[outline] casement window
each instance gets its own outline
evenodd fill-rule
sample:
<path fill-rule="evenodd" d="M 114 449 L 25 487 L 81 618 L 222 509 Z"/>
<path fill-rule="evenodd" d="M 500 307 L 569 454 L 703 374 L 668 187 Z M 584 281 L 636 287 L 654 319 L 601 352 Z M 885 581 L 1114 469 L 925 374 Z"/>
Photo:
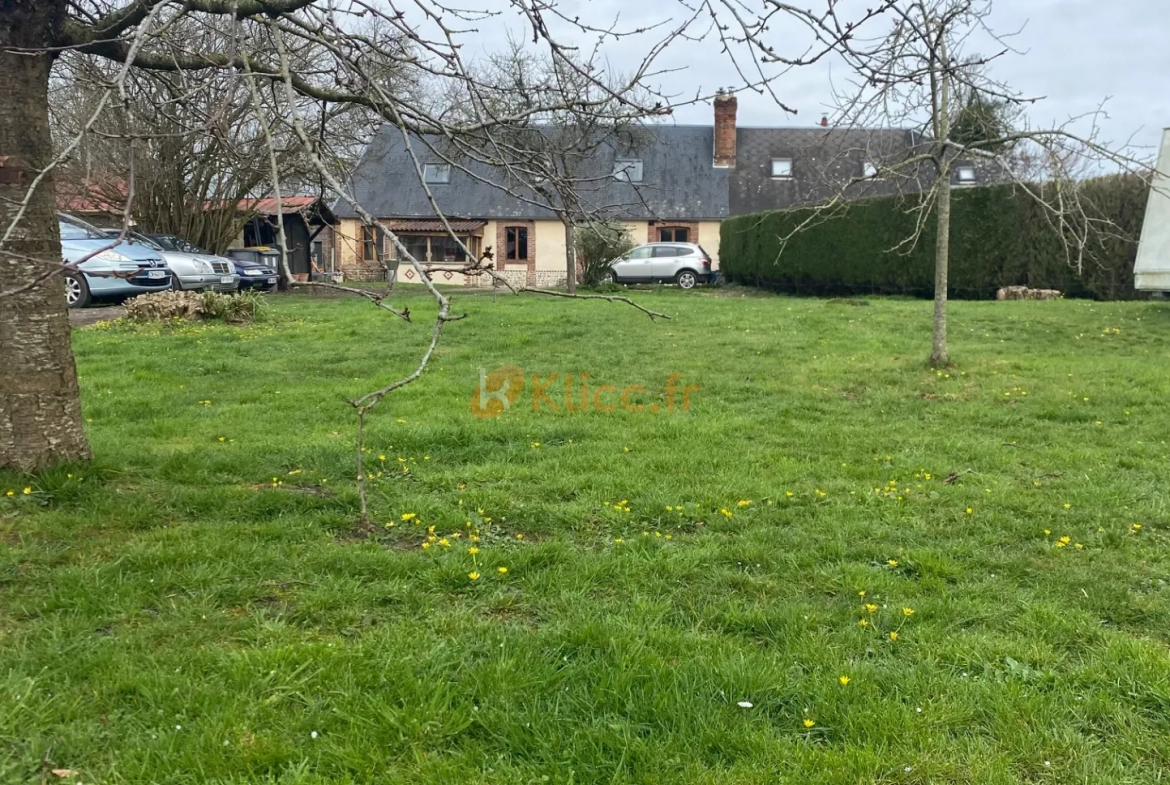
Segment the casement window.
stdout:
<path fill-rule="evenodd" d="M 961 185 L 974 185 L 977 181 L 975 168 L 970 166 L 961 166 L 956 168 L 956 174 L 957 182 Z"/>
<path fill-rule="evenodd" d="M 613 175 L 615 179 L 631 182 L 642 182 L 643 178 L 643 162 L 639 159 L 616 159 L 614 166 Z"/>
<path fill-rule="evenodd" d="M 362 229 L 361 256 L 361 261 L 378 261 L 383 253 L 384 243 L 384 234 L 378 227 L 374 226 L 363 225 Z"/>
<path fill-rule="evenodd" d="M 443 163 L 428 163 L 424 165 L 424 181 L 428 184 L 447 184 L 450 180 L 450 165 Z"/>
<path fill-rule="evenodd" d="M 689 242 L 689 228 L 685 227 L 660 227 L 658 242 Z"/>
<path fill-rule="evenodd" d="M 505 227 L 506 261 L 528 261 L 529 257 L 529 238 L 528 227 L 520 226 Z"/>
<path fill-rule="evenodd" d="M 778 179 L 790 179 L 793 175 L 793 160 L 790 158 L 773 158 L 771 161 L 771 177 Z"/>

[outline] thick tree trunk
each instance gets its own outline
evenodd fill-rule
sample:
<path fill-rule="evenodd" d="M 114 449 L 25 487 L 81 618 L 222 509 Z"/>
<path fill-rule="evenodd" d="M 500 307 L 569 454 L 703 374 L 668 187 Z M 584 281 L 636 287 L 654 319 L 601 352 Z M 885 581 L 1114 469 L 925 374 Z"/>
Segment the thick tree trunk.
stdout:
<path fill-rule="evenodd" d="M 565 231 L 566 257 L 566 286 L 568 294 L 575 294 L 577 281 L 576 270 L 577 267 L 574 240 L 573 223 L 568 217 L 562 217 Z"/>
<path fill-rule="evenodd" d="M 78 383 L 72 351 L 63 282 L 57 274 L 25 292 L 0 298 L 0 468 L 41 469 L 59 462 L 88 459 L 90 452 L 83 427 Z M 37 50 L 52 46 L 66 11 L 66 0 L 0 0 L 0 94 L 5 98 L 0 117 L 0 238 L 8 230 L 26 197 L 31 182 L 52 159 L 48 112 L 49 54 L 13 53 L 7 49 Z M 22 217 L 0 250 L 0 293 L 15 290 L 61 264 L 61 249 L 56 216 L 54 177 L 49 173 L 29 197 Z"/>
<path fill-rule="evenodd" d="M 941 174 L 937 190 L 936 221 L 937 226 L 934 307 L 933 317 L 931 365 L 936 367 L 948 365 L 950 361 L 947 344 L 947 302 L 951 209 L 951 193 L 950 174 L 949 170 Z"/>

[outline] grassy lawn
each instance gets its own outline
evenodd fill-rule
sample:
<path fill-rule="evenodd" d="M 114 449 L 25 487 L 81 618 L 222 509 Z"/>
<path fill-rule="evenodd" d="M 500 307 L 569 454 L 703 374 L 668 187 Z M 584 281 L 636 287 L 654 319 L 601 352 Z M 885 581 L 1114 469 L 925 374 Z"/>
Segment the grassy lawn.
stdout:
<path fill-rule="evenodd" d="M 1155 303 L 952 303 L 952 353 L 958 365 L 945 374 L 926 368 L 930 303 L 875 299 L 866 307 L 816 300 L 661 291 L 636 296 L 676 319 L 654 324 L 628 306 L 483 296 L 456 300 L 471 318 L 451 325 L 433 368 L 419 383 L 387 398 L 368 424 L 375 533 L 355 526 L 353 397 L 406 373 L 427 341 L 432 308 L 423 296 L 405 296 L 419 323 L 408 327 L 362 301 L 286 296 L 254 327 L 86 328 L 74 336 L 95 463 L 30 478 L 0 474 L 0 783 L 41 782 L 42 768 L 72 768 L 85 783 L 1131 783 L 1163 781 L 1170 762 L 1170 415 L 1170 305 Z M 529 376 L 522 398 L 501 417 L 479 419 L 470 409 L 480 370 L 516 364 Z M 627 385 L 644 385 L 640 412 L 565 411 L 563 376 L 584 374 L 610 405 Z M 668 412 L 664 389 L 671 373 L 698 389 Z M 556 375 L 546 403 L 533 412 L 532 375 Z"/>

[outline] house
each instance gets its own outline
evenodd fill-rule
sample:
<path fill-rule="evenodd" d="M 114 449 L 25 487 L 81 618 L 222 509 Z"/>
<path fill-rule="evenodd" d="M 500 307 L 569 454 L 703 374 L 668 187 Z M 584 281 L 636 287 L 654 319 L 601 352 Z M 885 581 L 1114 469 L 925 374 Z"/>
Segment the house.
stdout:
<path fill-rule="evenodd" d="M 915 130 L 736 127 L 737 99 L 722 93 L 714 101 L 714 125 L 650 125 L 635 145 L 605 144 L 583 164 L 581 199 L 597 213 L 624 224 L 635 242 L 694 242 L 704 247 L 718 269 L 720 221 L 730 216 L 820 202 L 843 191 L 850 198 L 921 190 L 919 177 L 891 172 L 890 162 L 906 160 L 923 142 Z M 436 282 L 460 285 L 491 285 L 488 276 L 464 276 L 455 269 L 465 262 L 463 251 L 436 217 L 427 189 L 462 241 L 478 257 L 491 248 L 496 270 L 511 283 L 532 286 L 564 285 L 566 260 L 566 231 L 545 199 L 501 167 L 445 151 L 444 143 L 411 137 L 410 152 L 402 130 L 386 125 L 374 136 L 350 181 L 355 200 L 396 234 L 411 254 L 428 265 Z M 403 256 L 376 227 L 366 226 L 350 203 L 340 199 L 333 208 L 338 219 L 333 264 L 352 280 L 379 280 L 398 272 Z M 952 175 L 955 186 L 979 184 L 985 175 L 973 165 L 959 160 Z M 396 276 L 398 281 L 417 282 L 418 275 L 408 265 Z M 422 164 L 424 188 L 414 158 Z"/>

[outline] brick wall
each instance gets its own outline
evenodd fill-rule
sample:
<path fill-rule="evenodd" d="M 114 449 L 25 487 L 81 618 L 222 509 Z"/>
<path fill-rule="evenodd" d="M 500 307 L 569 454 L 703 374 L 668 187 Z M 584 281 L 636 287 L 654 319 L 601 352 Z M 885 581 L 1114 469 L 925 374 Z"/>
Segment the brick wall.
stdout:
<path fill-rule="evenodd" d="M 496 268 L 512 285 L 535 286 L 537 281 L 536 264 L 538 249 L 538 241 L 535 221 L 510 221 L 500 220 L 497 225 L 495 251 Z M 507 259 L 506 231 L 507 227 L 526 227 L 528 231 L 528 259 L 524 261 Z"/>
<path fill-rule="evenodd" d="M 716 97 L 714 103 L 714 165 L 718 167 L 736 167 L 736 126 L 737 100 L 735 96 L 720 92 Z"/>

